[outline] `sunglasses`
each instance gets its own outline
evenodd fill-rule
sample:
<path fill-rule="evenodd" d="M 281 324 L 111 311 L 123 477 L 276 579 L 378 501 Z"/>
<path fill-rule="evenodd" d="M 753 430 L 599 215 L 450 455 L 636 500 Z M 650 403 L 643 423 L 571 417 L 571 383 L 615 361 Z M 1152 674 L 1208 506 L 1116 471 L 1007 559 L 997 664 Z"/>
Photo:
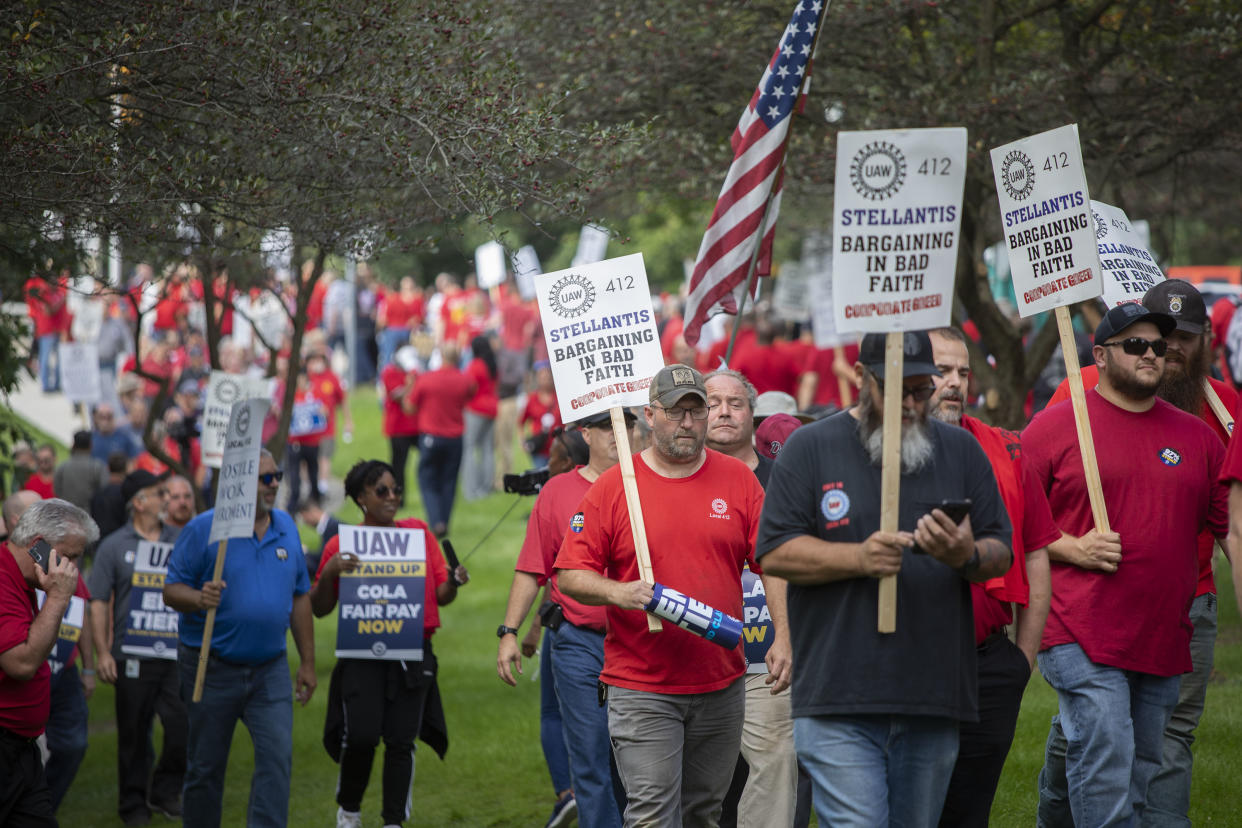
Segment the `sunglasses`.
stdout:
<path fill-rule="evenodd" d="M 404 495 L 404 487 L 399 485 L 394 486 L 390 488 L 386 485 L 381 485 L 374 488 L 374 494 L 380 498 L 388 498 L 390 495 L 400 497 Z"/>
<path fill-rule="evenodd" d="M 930 384 L 914 388 L 902 388 L 902 398 L 911 397 L 914 402 L 923 402 L 929 399 L 935 392 L 935 384 Z M 873 373 L 872 376 L 882 394 L 885 388 L 883 379 Z"/>
<path fill-rule="evenodd" d="M 1149 347 L 1157 358 L 1164 357 L 1168 348 L 1168 343 L 1166 339 L 1149 340 L 1139 337 L 1132 337 L 1119 341 L 1102 343 L 1102 347 L 1111 347 L 1120 346 L 1125 353 L 1132 356 L 1143 356 Z"/>
<path fill-rule="evenodd" d="M 266 473 L 258 475 L 258 480 L 264 485 L 270 487 L 279 484 L 283 479 L 284 475 L 284 471 L 275 471 L 277 472 Z"/>

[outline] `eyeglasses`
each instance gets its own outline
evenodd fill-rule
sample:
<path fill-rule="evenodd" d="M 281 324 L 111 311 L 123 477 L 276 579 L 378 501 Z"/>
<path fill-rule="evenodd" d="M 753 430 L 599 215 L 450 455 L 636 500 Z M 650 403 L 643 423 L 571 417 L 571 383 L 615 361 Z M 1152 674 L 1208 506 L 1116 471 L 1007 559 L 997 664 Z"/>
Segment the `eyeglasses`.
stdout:
<path fill-rule="evenodd" d="M 381 485 L 374 488 L 374 494 L 381 499 L 388 498 L 389 496 L 402 497 L 404 493 L 404 487 L 399 485 L 394 486 L 390 488 L 386 485 Z"/>
<path fill-rule="evenodd" d="M 1120 346 L 1125 353 L 1132 356 L 1143 356 L 1149 347 L 1157 358 L 1164 357 L 1168 348 L 1168 343 L 1166 339 L 1149 340 L 1139 337 L 1132 337 L 1119 341 L 1101 343 L 1102 347 L 1109 347 Z"/>
<path fill-rule="evenodd" d="M 902 398 L 911 397 L 914 402 L 923 402 L 927 400 L 934 394 L 936 389 L 934 384 L 930 384 L 914 388 L 902 387 Z M 872 376 L 882 393 L 884 389 L 884 382 L 882 378 L 874 374 Z"/>
<path fill-rule="evenodd" d="M 678 406 L 671 407 L 666 407 L 658 405 L 652 405 L 653 408 L 663 411 L 664 415 L 668 420 L 679 423 L 689 414 L 693 420 L 706 420 L 710 411 L 706 405 L 692 408 L 686 408 Z"/>
<path fill-rule="evenodd" d="M 259 474 L 257 479 L 264 485 L 270 487 L 278 484 L 283 480 L 284 474 L 282 470 L 269 473 Z"/>

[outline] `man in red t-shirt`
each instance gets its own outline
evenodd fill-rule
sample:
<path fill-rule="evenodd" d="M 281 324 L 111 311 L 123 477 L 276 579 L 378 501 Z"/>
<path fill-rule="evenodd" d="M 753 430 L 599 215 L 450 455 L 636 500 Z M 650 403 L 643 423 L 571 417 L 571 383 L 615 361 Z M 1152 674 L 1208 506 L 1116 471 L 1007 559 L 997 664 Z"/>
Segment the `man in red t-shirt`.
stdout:
<path fill-rule="evenodd" d="M 392 361 L 382 367 L 379 377 L 384 390 L 382 429 L 390 444 L 391 462 L 399 484 L 403 490 L 399 503 L 404 506 L 404 489 L 407 483 L 406 472 L 409 451 L 414 448 L 417 435 L 416 415 L 405 411 L 404 402 L 411 392 L 417 377 L 417 354 L 413 346 L 406 345 L 397 350 Z"/>
<path fill-rule="evenodd" d="M 611 770 L 611 749 L 606 712 L 597 704 L 597 684 L 604 662 L 605 609 L 601 606 L 588 606 L 562 593 L 553 577 L 555 559 L 581 501 L 597 478 L 619 461 L 609 412 L 601 412 L 575 422 L 589 449 L 589 462 L 550 479 L 540 492 L 527 525 L 527 533 L 517 562 L 503 624 L 496 630 L 500 640 L 497 659 L 498 674 L 508 685 L 517 686 L 513 670 L 522 671 L 517 634 L 543 584 L 548 584 L 550 601 L 556 607 L 546 614 L 545 632 L 540 673 L 555 680 L 546 686 L 554 694 L 549 702 L 559 708 L 572 776 L 572 792 L 557 790 L 559 810 L 568 795 L 575 800 L 580 824 L 619 828 L 624 804 L 620 783 Z M 627 427 L 632 427 L 636 417 L 626 412 Z M 554 788 L 562 785 L 554 779 Z"/>
<path fill-rule="evenodd" d="M 1216 588 L 1213 576 L 1213 557 L 1216 544 L 1212 531 L 1204 530 L 1198 538 L 1198 582 L 1189 617 L 1194 629 L 1191 640 L 1192 671 L 1182 677 L 1178 703 L 1166 728 L 1161 769 L 1148 788 L 1147 815 L 1177 823 L 1185 821 L 1190 803 L 1194 732 L 1205 708 L 1207 683 L 1213 669 L 1217 622 Z M 1238 405 L 1238 394 L 1230 385 L 1210 377 L 1212 327 L 1205 303 L 1196 288 L 1186 281 L 1172 279 L 1161 282 L 1146 292 L 1142 304 L 1150 310 L 1169 314 L 1178 325 L 1166 338 L 1168 345 L 1164 373 L 1155 396 L 1205 421 L 1226 445 L 1232 445 L 1231 430 L 1226 428 L 1207 401 L 1204 390 L 1206 381 L 1230 413 Z M 1082 369 L 1084 388 L 1094 388 L 1098 381 L 1098 369 L 1093 365 Z M 1049 405 L 1069 398 L 1068 380 L 1062 382 L 1050 400 Z M 1065 742 L 1058 731 L 1054 749 L 1063 755 Z"/>
<path fill-rule="evenodd" d="M 62 618 L 79 584 L 79 572 L 69 557 L 77 557 L 98 538 L 98 529 L 86 513 L 66 501 L 54 499 L 34 503 L 22 514 L 0 553 L 0 824 L 55 824 L 52 802 L 36 738 L 43 732 L 50 713 L 50 668 L 47 661 L 57 643 Z M 41 539 L 50 544 L 47 572 L 31 557 L 31 551 Z M 38 608 L 35 586 L 47 593 L 42 609 Z"/>
<path fill-rule="evenodd" d="M 447 532 L 453 506 L 463 451 L 464 410 L 476 390 L 475 383 L 459 369 L 460 351 L 455 344 L 445 342 L 440 349 L 442 363 L 439 369 L 425 373 L 418 378 L 405 406 L 406 413 L 415 414 L 420 443 L 420 453 L 417 473 L 420 492 L 433 533 L 442 538 Z"/>
<path fill-rule="evenodd" d="M 959 750 L 940 819 L 940 826 L 986 826 L 1001 772 L 1013 739 L 1023 694 L 1033 669 L 1049 607 L 1051 589 L 1047 546 L 1060 537 L 1042 489 L 1022 466 L 1020 437 L 1015 433 L 987 425 L 963 412 L 971 369 L 964 334 L 952 327 L 930 330 L 934 363 L 940 375 L 933 374 L 932 416 L 951 425 L 960 425 L 978 439 L 992 468 L 1013 529 L 1014 563 L 1004 575 L 970 585 L 977 651 L 979 722 L 959 722 Z M 1007 637 L 1005 627 L 1014 621 L 1013 603 L 1018 604 L 1016 644 Z"/>
<path fill-rule="evenodd" d="M 1060 715 L 1055 718 L 1040 782 L 1040 824 L 1059 824 L 1067 808 L 1077 824 L 1115 824 L 1143 818 L 1149 784 L 1160 769 L 1165 728 L 1178 699 L 1181 675 L 1192 670 L 1190 609 L 1198 582 L 1197 538 L 1205 528 L 1222 538 L 1227 526 L 1227 491 L 1219 478 L 1226 447 L 1202 420 L 1155 396 L 1165 370 L 1164 352 L 1177 323 L 1173 317 L 1133 303 L 1109 309 L 1095 332 L 1094 354 L 1100 384 L 1085 396 L 1111 532 L 1100 531 L 1093 523 L 1071 405 L 1052 405 L 1036 416 L 1023 434 L 1023 452 L 1045 491 L 1062 536 L 1050 546 L 1053 597 L 1038 659 L 1041 673 L 1059 694 Z M 1053 746 L 1058 722 L 1068 744 L 1063 763 Z"/>
<path fill-rule="evenodd" d="M 607 687 L 608 724 L 617 766 L 627 794 L 627 824 L 716 825 L 740 747 L 744 705 L 744 659 L 740 647 L 728 650 L 671 624 L 651 635 L 643 610 L 653 598 L 653 585 L 640 577 L 619 466 L 601 474 L 573 517 L 556 563 L 559 589 L 585 604 L 606 607 L 605 661 L 600 679 Z M 741 571 L 748 561 L 755 572 L 754 550 L 763 498 L 762 487 L 744 463 L 704 447 L 708 423 L 707 393 L 700 373 L 681 364 L 663 367 L 652 380 L 645 418 L 652 431 L 652 445 L 634 457 L 635 481 L 642 501 L 654 581 L 738 619 L 742 616 Z"/>
<path fill-rule="evenodd" d="M 60 388 L 57 348 L 60 339 L 69 332 L 71 320 L 67 302 L 68 295 L 66 278 L 32 276 L 24 285 L 24 294 L 37 348 L 39 372 L 42 390 L 46 393 L 58 392 Z"/>
<path fill-rule="evenodd" d="M 34 492 L 44 499 L 49 499 L 55 497 L 54 484 L 56 461 L 56 454 L 55 447 L 50 444 L 42 444 L 36 451 L 36 470 L 26 481 L 23 488 Z"/>

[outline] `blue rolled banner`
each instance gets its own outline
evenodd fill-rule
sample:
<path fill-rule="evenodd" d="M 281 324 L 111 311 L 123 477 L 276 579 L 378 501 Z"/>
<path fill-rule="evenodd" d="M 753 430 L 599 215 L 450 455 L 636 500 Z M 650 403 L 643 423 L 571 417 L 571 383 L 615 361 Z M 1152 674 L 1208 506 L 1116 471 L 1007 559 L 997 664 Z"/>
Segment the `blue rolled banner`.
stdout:
<path fill-rule="evenodd" d="M 644 608 L 649 612 L 713 643 L 730 650 L 737 647 L 742 633 L 742 621 L 692 598 L 672 588 L 656 583 L 653 587 L 653 598 Z"/>

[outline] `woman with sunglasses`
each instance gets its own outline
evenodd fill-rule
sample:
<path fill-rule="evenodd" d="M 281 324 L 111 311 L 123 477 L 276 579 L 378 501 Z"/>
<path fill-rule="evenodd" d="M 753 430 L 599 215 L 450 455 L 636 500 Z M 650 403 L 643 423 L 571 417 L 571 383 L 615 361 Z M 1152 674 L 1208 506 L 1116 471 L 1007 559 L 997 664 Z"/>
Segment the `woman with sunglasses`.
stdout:
<path fill-rule="evenodd" d="M 452 602 L 469 577 L 463 565 L 450 574 L 436 539 L 425 522 L 415 518 L 395 519 L 403 492 L 389 464 L 376 460 L 357 462 L 344 479 L 345 492 L 363 512 L 363 526 L 420 529 L 425 533 L 427 567 L 423 608 L 423 662 L 339 659 L 330 679 L 328 711 L 324 741 L 329 752 L 339 763 L 337 826 L 361 826 L 360 806 L 369 778 L 376 746 L 382 737 L 385 747 L 383 775 L 382 814 L 385 826 L 400 825 L 408 816 L 408 800 L 413 778 L 414 739 L 421 735 L 426 742 L 428 725 L 442 738 L 429 743 L 442 756 L 447 745 L 436 679 L 437 663 L 430 639 L 439 625 L 438 607 Z M 330 613 L 337 604 L 340 574 L 357 568 L 357 556 L 339 552 L 339 535 L 326 544 L 311 596 L 312 610 L 318 618 Z"/>

